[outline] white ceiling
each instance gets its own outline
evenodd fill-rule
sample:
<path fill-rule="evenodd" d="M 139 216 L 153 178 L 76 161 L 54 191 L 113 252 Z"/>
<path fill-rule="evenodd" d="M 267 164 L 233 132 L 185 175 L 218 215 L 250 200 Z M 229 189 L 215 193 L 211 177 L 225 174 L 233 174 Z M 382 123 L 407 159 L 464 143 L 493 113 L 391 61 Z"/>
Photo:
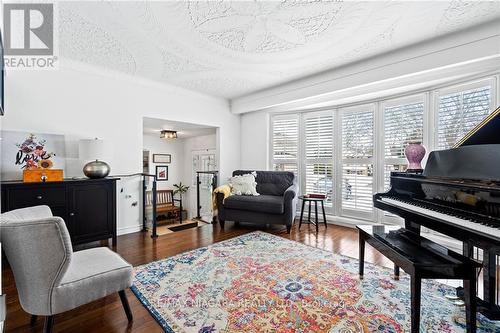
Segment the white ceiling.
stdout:
<path fill-rule="evenodd" d="M 161 82 L 165 82 L 212 95 L 230 99 L 352 62 L 485 22 L 500 18 L 500 2 L 466 2 L 460 1 L 398 2 L 286 1 L 156 1 L 152 2 L 84 1 L 59 2 L 59 25 L 60 53 L 62 57 Z"/>
<path fill-rule="evenodd" d="M 189 123 L 152 118 L 144 117 L 143 120 L 143 133 L 149 135 L 157 135 L 159 138 L 161 130 L 172 130 L 177 131 L 178 138 L 186 138 L 205 135 L 216 134 L 216 128 L 203 125 L 193 124 Z"/>

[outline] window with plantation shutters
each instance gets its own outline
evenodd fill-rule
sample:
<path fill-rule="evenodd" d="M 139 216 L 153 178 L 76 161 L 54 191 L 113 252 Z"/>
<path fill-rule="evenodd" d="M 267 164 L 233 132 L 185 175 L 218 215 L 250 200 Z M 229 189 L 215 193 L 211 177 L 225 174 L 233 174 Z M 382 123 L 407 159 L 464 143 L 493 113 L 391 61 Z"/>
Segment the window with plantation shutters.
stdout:
<path fill-rule="evenodd" d="M 416 142 L 423 143 L 424 109 L 424 105 L 423 96 L 417 96 L 410 99 L 388 101 L 384 103 L 383 110 L 384 146 L 384 189 L 388 191 L 390 183 L 390 173 L 394 171 L 404 172 L 406 169 L 407 162 L 404 153 L 405 148 L 409 143 Z"/>
<path fill-rule="evenodd" d="M 374 114 L 372 106 L 365 106 L 361 108 L 342 110 L 341 117 L 342 144 L 341 151 L 342 160 L 341 181 L 342 209 L 351 210 L 357 212 L 373 212 L 372 198 L 373 192 L 373 167 L 374 139 L 373 135 L 374 129 Z"/>
<path fill-rule="evenodd" d="M 326 206 L 331 206 L 333 197 L 333 115 L 331 111 L 326 112 L 306 114 L 304 117 L 305 153 L 305 192 L 323 194 L 327 195 Z"/>
<path fill-rule="evenodd" d="M 270 123 L 269 168 L 275 170 L 292 171 L 296 174 L 301 194 L 312 193 L 326 194 L 325 208 L 328 214 L 387 223 L 400 223 L 400 219 L 386 212 L 378 212 L 373 206 L 373 194 L 390 190 L 390 172 L 405 172 L 408 163 L 404 154 L 405 147 L 411 142 L 423 142 L 428 152 L 438 149 L 449 149 L 475 126 L 491 113 L 497 102 L 500 85 L 500 74 L 457 85 L 430 89 L 390 99 L 386 98 L 373 102 L 323 111 L 308 111 L 273 115 Z"/>
<path fill-rule="evenodd" d="M 297 162 L 299 146 L 299 123 L 297 114 L 290 116 L 277 116 L 272 118 L 272 155 L 273 169 L 277 171 L 291 171 L 297 173 L 298 169 L 298 164 Z"/>
<path fill-rule="evenodd" d="M 479 123 L 490 113 L 492 108 L 491 103 L 491 84 L 485 82 L 482 84 L 475 84 L 475 86 L 463 87 L 448 92 L 440 93 L 438 97 L 437 114 L 437 145 L 439 149 L 449 149 Z"/>

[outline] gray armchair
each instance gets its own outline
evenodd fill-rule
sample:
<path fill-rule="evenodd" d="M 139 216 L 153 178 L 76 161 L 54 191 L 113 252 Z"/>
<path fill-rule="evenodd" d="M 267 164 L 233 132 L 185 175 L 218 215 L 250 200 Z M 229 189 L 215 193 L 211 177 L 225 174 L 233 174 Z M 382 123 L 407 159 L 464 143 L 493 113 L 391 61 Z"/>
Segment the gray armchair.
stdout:
<path fill-rule="evenodd" d="M 60 217 L 54 217 L 49 207 L 45 206 L 37 206 L 15 210 L 0 215 L 0 230 L 2 246 L 13 272 L 22 308 L 32 315 L 31 325 L 35 323 L 37 316 L 45 316 L 44 332 L 52 332 L 54 315 L 70 310 L 118 291 L 129 322 L 133 319 L 124 290 L 132 285 L 132 266 L 108 248 L 104 247 L 73 252 L 70 237 L 64 222 Z"/>
<path fill-rule="evenodd" d="M 233 195 L 225 199 L 222 193 L 217 193 L 217 204 L 218 218 L 222 229 L 226 220 L 238 222 L 248 222 L 258 224 L 281 224 L 286 226 L 288 234 L 290 233 L 296 214 L 298 188 L 295 175 L 291 172 L 279 171 L 256 171 L 257 192 L 261 195 L 255 196 Z M 233 172 L 233 176 L 251 173 L 252 171 L 237 170 Z"/>

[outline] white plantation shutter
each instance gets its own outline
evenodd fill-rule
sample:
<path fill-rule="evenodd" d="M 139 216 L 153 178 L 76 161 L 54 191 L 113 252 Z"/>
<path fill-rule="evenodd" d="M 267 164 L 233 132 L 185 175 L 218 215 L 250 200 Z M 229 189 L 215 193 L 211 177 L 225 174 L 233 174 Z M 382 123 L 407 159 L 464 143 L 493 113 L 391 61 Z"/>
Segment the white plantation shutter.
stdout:
<path fill-rule="evenodd" d="M 342 145 L 342 182 L 341 186 L 342 190 L 342 209 L 346 209 L 358 212 L 373 212 L 372 198 L 373 192 L 373 164 L 374 142 L 373 136 L 374 126 L 374 113 L 370 106 L 361 109 L 343 110 L 341 117 Z"/>
<path fill-rule="evenodd" d="M 437 120 L 437 144 L 439 149 L 447 149 L 451 148 L 464 136 L 486 117 L 491 111 L 491 84 L 486 84 L 478 87 L 465 87 L 452 92 L 440 94 L 438 101 Z"/>
<path fill-rule="evenodd" d="M 293 117 L 277 118 L 273 119 L 273 160 L 293 160 L 297 158 L 298 148 L 298 117 Z"/>
<path fill-rule="evenodd" d="M 333 188 L 333 115 L 331 112 L 323 112 L 321 113 L 313 113 L 305 115 L 304 120 L 305 146 L 305 193 L 312 193 L 327 194 L 326 206 L 332 206 Z"/>
<path fill-rule="evenodd" d="M 422 142 L 423 138 L 423 122 L 424 102 L 420 102 L 384 107 L 384 150 L 385 158 L 405 158 L 404 150 L 408 143 L 413 142 Z"/>
<path fill-rule="evenodd" d="M 305 116 L 305 128 L 306 146 L 305 144 L 306 159 L 331 159 L 333 156 L 333 114 L 313 115 L 315 114 Z"/>
<path fill-rule="evenodd" d="M 298 169 L 298 165 L 297 161 L 299 146 L 299 125 L 298 116 L 295 115 L 291 116 L 277 116 L 272 119 L 272 155 L 273 169 L 277 171 L 292 171 L 297 173 Z"/>
<path fill-rule="evenodd" d="M 342 186 L 342 208 L 370 212 L 373 210 L 372 198 L 373 194 L 373 166 L 370 164 L 344 164 L 342 172 L 343 183 Z"/>
<path fill-rule="evenodd" d="M 373 140 L 373 110 L 367 111 L 345 111 L 342 115 L 342 159 L 372 158 L 374 145 Z"/>

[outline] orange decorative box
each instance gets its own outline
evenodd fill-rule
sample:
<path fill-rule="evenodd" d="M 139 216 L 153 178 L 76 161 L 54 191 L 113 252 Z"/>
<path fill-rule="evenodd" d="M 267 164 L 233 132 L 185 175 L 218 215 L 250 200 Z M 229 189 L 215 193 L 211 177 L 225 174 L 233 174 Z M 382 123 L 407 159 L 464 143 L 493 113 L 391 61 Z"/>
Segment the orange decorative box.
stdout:
<path fill-rule="evenodd" d="M 31 183 L 34 182 L 48 182 L 63 181 L 63 169 L 35 169 L 31 170 L 23 170 L 23 182 Z"/>

